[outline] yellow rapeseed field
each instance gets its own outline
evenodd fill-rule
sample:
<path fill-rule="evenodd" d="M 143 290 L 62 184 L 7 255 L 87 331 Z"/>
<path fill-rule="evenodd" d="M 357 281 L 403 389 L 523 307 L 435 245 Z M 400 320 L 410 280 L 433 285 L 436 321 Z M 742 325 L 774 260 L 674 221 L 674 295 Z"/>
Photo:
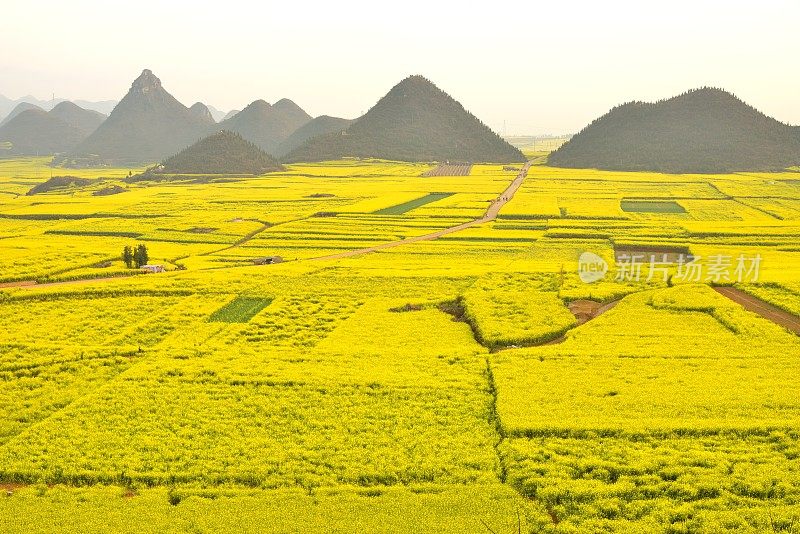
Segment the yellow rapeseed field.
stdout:
<path fill-rule="evenodd" d="M 789 313 L 800 314 L 800 183 L 794 174 L 672 175 L 557 169 L 537 164 L 497 218 L 431 239 L 382 248 L 383 244 L 424 236 L 480 219 L 517 174 L 498 165 L 475 165 L 469 177 L 421 177 L 430 165 L 355 159 L 290 166 L 283 172 L 261 176 L 127 183 L 129 169 L 69 170 L 93 183 L 27 196 L 28 190 L 65 170 L 48 168 L 46 158 L 0 160 L 0 484 L 0 522 L 3 532 L 102 531 L 215 531 L 271 525 L 276 531 L 390 532 L 793 532 L 800 524 L 800 337 L 731 301 L 710 286 L 732 285 Z M 123 263 L 123 247 L 143 244 L 162 272 L 146 274 Z M 583 324 L 566 306 L 590 299 L 603 313 Z M 588 284 L 578 266 L 585 253 L 608 272 Z M 703 271 L 687 277 L 687 266 L 663 254 L 696 258 Z M 117 195 L 94 194 L 111 183 L 120 187 Z M 334 259 L 319 258 L 363 249 L 363 253 Z M 750 273 L 737 279 L 737 262 Z M 622 260 L 640 255 L 638 267 Z"/>

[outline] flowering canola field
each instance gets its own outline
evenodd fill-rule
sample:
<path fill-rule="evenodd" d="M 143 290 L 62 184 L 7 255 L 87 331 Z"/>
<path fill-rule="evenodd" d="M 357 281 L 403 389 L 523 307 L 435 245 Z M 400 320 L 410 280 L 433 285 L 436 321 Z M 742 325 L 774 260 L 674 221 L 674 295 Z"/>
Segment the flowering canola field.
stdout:
<path fill-rule="evenodd" d="M 800 313 L 800 183 L 793 174 L 671 175 L 556 169 L 534 164 L 521 188 L 496 219 L 444 237 L 337 260 L 315 258 L 426 234 L 478 219 L 517 175 L 496 165 L 475 165 L 468 177 L 421 177 L 433 166 L 359 159 L 292 166 L 267 176 L 129 184 L 122 179 L 135 169 L 71 170 L 96 183 L 29 196 L 25 192 L 51 177 L 46 158 L 0 160 L 0 522 L 3 532 L 104 531 L 158 532 L 271 530 L 283 532 L 791 532 L 800 525 L 800 337 L 728 300 L 708 287 L 711 282 L 731 284 L 790 313 Z M 616 276 L 620 250 L 688 254 L 709 265 L 696 279 L 680 278 L 680 264 L 655 267 L 644 259 L 639 276 Z M 123 247 L 141 243 L 167 272 L 149 275 L 126 269 L 120 257 Z M 589 251 L 610 267 L 603 279 L 588 284 L 579 276 L 578 259 Z M 566 304 L 586 300 L 617 305 L 580 326 Z M 758 276 L 738 281 L 733 270 L 737 257 L 758 258 Z M 110 196 L 92 194 L 110 183 L 124 191 Z M 281 263 L 256 265 L 258 259 L 279 256 Z"/>

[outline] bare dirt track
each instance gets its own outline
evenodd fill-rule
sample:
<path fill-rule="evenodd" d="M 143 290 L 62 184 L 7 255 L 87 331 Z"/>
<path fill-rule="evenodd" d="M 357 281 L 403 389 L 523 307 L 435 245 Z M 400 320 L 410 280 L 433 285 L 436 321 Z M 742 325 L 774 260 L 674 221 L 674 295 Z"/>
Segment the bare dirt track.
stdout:
<path fill-rule="evenodd" d="M 23 287 L 36 285 L 36 281 L 32 280 L 23 280 L 25 281 L 8 282 L 0 283 L 0 289 L 6 288 Z"/>
<path fill-rule="evenodd" d="M 619 300 L 612 301 L 605 304 L 594 301 L 586 300 L 577 300 L 569 303 L 568 307 L 570 311 L 576 318 L 579 325 L 583 324 L 588 321 L 595 318 L 616 306 L 619 302 Z"/>
<path fill-rule="evenodd" d="M 800 318 L 790 313 L 751 295 L 739 289 L 731 287 L 714 287 L 717 292 L 739 304 L 747 310 L 756 313 L 769 320 L 793 332 L 800 336 Z"/>
<path fill-rule="evenodd" d="M 434 240 L 446 235 L 463 230 L 494 220 L 504 205 L 511 200 L 523 182 L 531 164 L 527 163 L 503 193 L 491 203 L 485 214 L 480 218 L 452 227 L 440 230 L 432 233 L 391 242 L 385 243 L 371 247 L 353 250 L 341 253 L 308 259 L 312 261 L 341 259 L 365 254 L 412 243 Z"/>
<path fill-rule="evenodd" d="M 571 302 L 568 306 L 569 310 L 576 317 L 577 321 L 576 327 L 580 326 L 593 319 L 612 309 L 622 300 L 618 299 L 604 304 L 595 301 L 585 300 L 579 300 Z M 566 334 L 538 345 L 551 345 L 563 343 L 566 339 Z"/>
<path fill-rule="evenodd" d="M 440 230 L 429 234 L 381 244 L 376 246 L 348 251 L 332 255 L 311 258 L 301 261 L 332 260 L 346 258 L 365 254 L 399 246 L 424 241 L 430 241 L 446 235 L 467 229 L 494 220 L 504 205 L 511 200 L 525 179 L 531 163 L 529 162 L 523 166 L 519 173 L 502 194 L 492 202 L 484 215 L 480 218 L 452 227 Z M 77 284 L 95 282 L 102 282 L 124 278 L 130 278 L 130 276 L 119 276 L 115 277 L 86 279 L 38 284 L 32 280 L 0 284 L 0 288 L 29 287 L 43 287 L 72 284 Z M 270 227 L 267 223 L 259 221 L 264 226 L 251 233 L 235 244 L 220 250 L 224 250 L 238 246 Z"/>
<path fill-rule="evenodd" d="M 123 276 L 119 276 L 95 278 L 88 278 L 55 282 L 38 283 L 33 280 L 14 282 L 0 284 L 0 289 L 5 288 L 32 287 L 40 288 L 41 287 L 48 287 L 66 285 L 84 284 L 94 282 L 103 282 L 122 279 L 133 278 L 138 275 L 127 275 Z"/>

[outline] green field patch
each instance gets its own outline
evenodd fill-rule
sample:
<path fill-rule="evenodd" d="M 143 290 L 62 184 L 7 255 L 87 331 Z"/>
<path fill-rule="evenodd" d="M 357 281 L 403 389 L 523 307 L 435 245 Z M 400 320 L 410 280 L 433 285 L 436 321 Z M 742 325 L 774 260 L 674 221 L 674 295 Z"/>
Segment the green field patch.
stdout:
<path fill-rule="evenodd" d="M 273 297 L 255 297 L 239 296 L 212 314 L 209 318 L 209 322 L 246 323 L 269 305 L 273 301 Z"/>
<path fill-rule="evenodd" d="M 453 195 L 455 193 L 430 193 L 427 195 L 404 203 L 389 207 L 373 212 L 376 215 L 401 215 L 420 207 L 443 199 Z"/>
<path fill-rule="evenodd" d="M 644 213 L 685 213 L 686 211 L 683 206 L 673 201 L 659 201 L 627 200 L 621 200 L 621 208 L 623 212 Z"/>

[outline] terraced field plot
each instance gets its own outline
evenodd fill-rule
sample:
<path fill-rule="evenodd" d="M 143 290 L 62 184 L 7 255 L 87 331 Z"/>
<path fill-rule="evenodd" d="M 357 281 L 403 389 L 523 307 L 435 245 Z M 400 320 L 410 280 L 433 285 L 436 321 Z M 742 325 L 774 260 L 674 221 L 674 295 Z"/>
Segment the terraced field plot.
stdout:
<path fill-rule="evenodd" d="M 713 291 L 705 280 L 668 287 L 664 279 L 615 280 L 615 250 L 683 249 L 695 256 L 761 254 L 760 279 L 740 288 L 791 313 L 800 310 L 799 190 L 788 182 L 789 173 L 685 176 L 555 169 L 536 165 L 497 218 L 442 237 L 335 260 L 310 259 L 420 236 L 479 219 L 518 174 L 501 166 L 475 165 L 469 176 L 421 177 L 431 166 L 364 160 L 291 166 L 283 173 L 219 183 L 138 183 L 112 199 L 78 189 L 27 197 L 23 193 L 50 175 L 42 160 L 0 161 L 0 232 L 2 281 L 70 281 L 102 276 L 112 279 L 57 286 L 0 287 L 0 407 L 0 481 L 12 494 L 0 500 L 0 522 L 8 532 L 35 530 L 30 523 L 93 531 L 100 515 L 107 530 L 227 530 L 269 524 L 280 530 L 422 532 L 545 532 L 764 532 L 800 524 L 798 365 L 800 338 Z M 132 276 L 119 259 L 123 246 L 143 242 L 168 273 Z M 587 285 L 577 276 L 577 258 L 586 250 L 600 255 L 612 269 L 603 280 Z M 580 327 L 567 305 L 579 299 L 620 303 Z M 686 213 L 625 212 L 623 199 L 680 204 Z M 126 169 L 75 172 L 93 178 L 125 176 Z M 255 266 L 252 259 L 279 255 L 284 263 Z M 453 193 L 432 200 L 432 190 Z"/>
<path fill-rule="evenodd" d="M 255 297 L 239 296 L 215 312 L 209 317 L 209 321 L 216 322 L 241 323 L 245 323 L 255 316 L 272 302 L 272 298 L 266 297 Z"/>
<path fill-rule="evenodd" d="M 472 164 L 441 164 L 432 169 L 421 174 L 423 177 L 442 176 L 468 176 L 472 169 Z"/>
<path fill-rule="evenodd" d="M 387 208 L 382 209 L 375 212 L 376 215 L 402 215 L 412 210 L 433 202 L 435 202 L 446 198 L 452 195 L 454 193 L 431 193 L 425 196 L 415 199 L 408 202 Z"/>
<path fill-rule="evenodd" d="M 660 201 L 645 201 L 623 200 L 621 203 L 621 208 L 624 212 L 645 213 L 685 213 L 686 211 L 679 203 L 672 201 L 668 202 Z"/>

